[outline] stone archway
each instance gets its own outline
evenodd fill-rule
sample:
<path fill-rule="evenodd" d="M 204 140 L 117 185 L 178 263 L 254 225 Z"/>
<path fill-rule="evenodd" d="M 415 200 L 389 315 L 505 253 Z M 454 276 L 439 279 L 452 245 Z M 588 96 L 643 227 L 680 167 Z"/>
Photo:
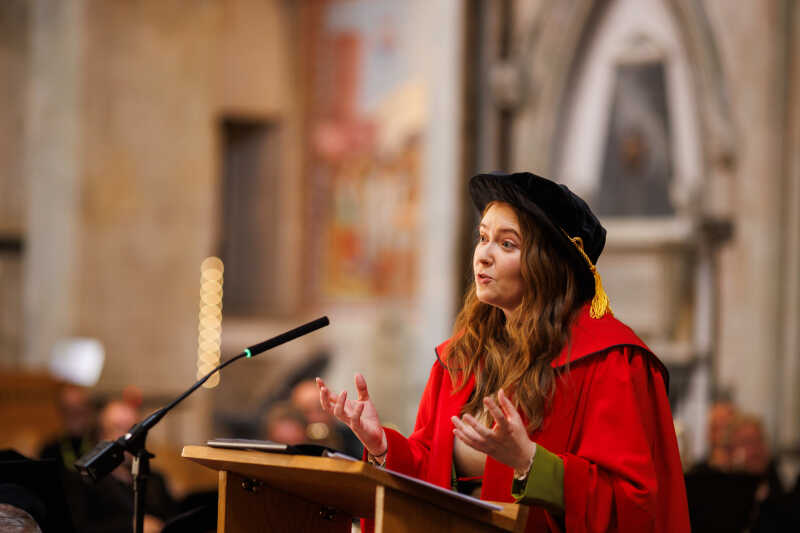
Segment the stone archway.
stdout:
<path fill-rule="evenodd" d="M 552 142 L 558 138 L 560 118 L 563 112 L 563 104 L 583 48 L 591 35 L 592 26 L 609 2 L 602 0 L 545 0 L 536 7 L 524 2 L 516 3 L 514 43 L 511 62 L 521 71 L 524 95 L 517 110 L 512 138 L 514 142 L 512 159 L 515 167 L 551 171 L 555 149 Z M 715 41 L 702 6 L 688 0 L 663 0 L 677 21 L 690 62 L 702 136 L 706 178 L 711 181 L 718 173 L 723 180 L 735 165 L 736 139 Z"/>

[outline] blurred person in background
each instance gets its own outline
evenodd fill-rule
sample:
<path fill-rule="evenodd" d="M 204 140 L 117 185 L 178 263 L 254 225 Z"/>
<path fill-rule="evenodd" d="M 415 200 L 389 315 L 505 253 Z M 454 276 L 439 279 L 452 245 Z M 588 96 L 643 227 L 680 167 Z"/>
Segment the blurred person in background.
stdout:
<path fill-rule="evenodd" d="M 752 499 L 755 488 L 755 480 L 750 476 L 731 472 L 731 461 L 732 453 L 731 440 L 735 422 L 739 414 L 735 406 L 731 401 L 725 399 L 714 402 L 708 411 L 708 454 L 705 459 L 694 465 L 685 475 L 688 502 L 692 530 L 698 532 L 718 532 L 741 533 L 749 522 Z"/>
<path fill-rule="evenodd" d="M 303 413 L 286 402 L 280 402 L 271 406 L 263 417 L 261 424 L 261 432 L 267 440 L 292 445 L 301 444 L 308 441 L 306 435 L 307 421 Z"/>
<path fill-rule="evenodd" d="M 738 411 L 732 402 L 728 400 L 722 400 L 714 403 L 711 407 L 709 413 L 708 427 L 709 435 L 709 454 L 705 462 L 711 467 L 726 471 L 730 469 L 731 465 L 731 436 Z"/>
<path fill-rule="evenodd" d="M 308 425 L 306 429 L 306 436 L 309 442 L 330 447 L 353 457 L 361 457 L 363 448 L 360 442 L 350 429 L 324 410 L 319 402 L 319 393 L 315 381 L 309 379 L 300 382 L 292 389 L 290 397 L 292 405 L 302 412 L 308 421 Z"/>
<path fill-rule="evenodd" d="M 693 531 L 700 532 L 739 533 L 745 532 L 762 533 L 792 531 L 797 519 L 792 496 L 785 493 L 777 471 L 776 464 L 769 451 L 761 420 L 757 416 L 740 413 L 733 403 L 727 400 L 714 403 L 709 411 L 709 457 L 691 469 L 686 475 L 687 494 Z"/>
<path fill-rule="evenodd" d="M 88 533 L 127 533 L 131 531 L 133 514 L 133 494 L 131 466 L 133 457 L 125 451 L 123 463 L 94 485 L 86 485 L 82 495 L 83 501 L 75 517 L 76 529 Z M 152 467 L 146 485 L 144 528 L 145 533 L 160 533 L 165 521 L 172 516 L 175 504 L 163 476 Z M 98 420 L 100 441 L 113 441 L 126 433 L 139 419 L 137 410 L 127 401 L 114 400 L 109 402 L 101 411 Z"/>
<path fill-rule="evenodd" d="M 96 424 L 95 411 L 86 388 L 71 384 L 64 384 L 59 393 L 59 403 L 58 408 L 64 430 L 62 434 L 47 442 L 39 452 L 40 459 L 52 459 L 65 469 L 74 470 L 74 464 L 76 460 L 91 450 L 96 442 L 95 434 Z"/>
<path fill-rule="evenodd" d="M 797 531 L 790 528 L 791 519 L 791 508 L 794 504 L 791 495 L 787 495 L 779 476 L 776 462 L 769 450 L 761 418 L 750 414 L 741 414 L 734 420 L 730 442 L 730 466 L 732 471 L 752 476 L 754 487 L 750 509 L 750 515 L 746 531 L 762 533 L 785 531 Z"/>
<path fill-rule="evenodd" d="M 121 396 L 121 400 L 131 406 L 137 413 L 142 406 L 143 402 L 143 394 L 141 390 L 137 386 L 133 385 L 127 385 L 122 391 Z"/>
<path fill-rule="evenodd" d="M 740 471 L 759 476 L 770 477 L 774 475 L 774 479 L 769 482 L 775 482 L 774 487 L 783 490 L 777 477 L 775 465 L 768 448 L 764 433 L 761 419 L 755 415 L 747 414 L 740 414 L 732 423 L 730 442 L 730 466 L 732 470 Z"/>

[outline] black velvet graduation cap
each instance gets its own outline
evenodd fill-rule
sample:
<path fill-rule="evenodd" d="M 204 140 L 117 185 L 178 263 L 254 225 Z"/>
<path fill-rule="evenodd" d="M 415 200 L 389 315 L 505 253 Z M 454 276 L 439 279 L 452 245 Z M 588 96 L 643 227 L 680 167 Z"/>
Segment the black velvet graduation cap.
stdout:
<path fill-rule="evenodd" d="M 73 532 L 72 522 L 63 489 L 59 467 L 55 461 L 40 461 L 32 460 L 13 450 L 0 450 L 0 503 L 9 504 L 24 510 L 36 521 L 43 533 L 56 532 Z"/>
<path fill-rule="evenodd" d="M 502 173 L 494 172 L 475 175 L 470 179 L 469 189 L 472 200 L 479 212 L 483 212 L 487 204 L 493 201 L 505 202 L 530 213 L 543 229 L 551 234 L 554 243 L 565 245 L 568 250 L 577 251 L 583 257 L 595 280 L 595 291 L 591 311 L 592 317 L 599 318 L 609 311 L 610 307 L 595 265 L 605 245 L 606 231 L 585 201 L 571 191 L 565 186 L 529 172 Z"/>

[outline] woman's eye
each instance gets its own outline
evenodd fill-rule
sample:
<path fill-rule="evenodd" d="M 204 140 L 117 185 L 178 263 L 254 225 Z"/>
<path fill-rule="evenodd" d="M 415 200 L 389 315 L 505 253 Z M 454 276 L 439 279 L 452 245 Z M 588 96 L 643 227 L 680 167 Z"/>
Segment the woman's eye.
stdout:
<path fill-rule="evenodd" d="M 479 242 L 483 243 L 487 242 L 488 239 L 487 238 L 485 235 L 481 234 L 479 237 Z"/>
<path fill-rule="evenodd" d="M 516 245 L 511 241 L 505 241 L 501 244 L 504 248 L 509 249 L 513 248 Z"/>

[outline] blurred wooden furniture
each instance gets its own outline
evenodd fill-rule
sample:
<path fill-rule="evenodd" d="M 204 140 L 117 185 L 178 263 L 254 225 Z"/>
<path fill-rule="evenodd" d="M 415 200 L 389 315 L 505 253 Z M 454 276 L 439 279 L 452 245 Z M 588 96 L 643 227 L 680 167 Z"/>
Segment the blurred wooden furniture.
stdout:
<path fill-rule="evenodd" d="M 502 511 L 488 510 L 444 492 L 399 477 L 361 461 L 214 448 L 203 446 L 184 446 L 183 457 L 219 471 L 219 514 L 218 533 L 263 532 L 350 532 L 353 517 L 375 519 L 375 533 L 414 532 L 482 532 L 523 531 L 527 520 L 528 507 L 500 502 Z"/>
<path fill-rule="evenodd" d="M 164 475 L 172 496 L 178 501 L 191 493 L 217 490 L 218 482 L 218 474 L 193 462 L 186 461 L 181 455 L 181 450 L 180 446 L 164 443 L 148 444 L 148 450 L 156 456 L 151 461 L 151 467 Z"/>
<path fill-rule="evenodd" d="M 39 373 L 23 372 L 12 370 L 0 370 L 0 449 L 12 448 L 27 456 L 35 457 L 40 447 L 46 440 L 62 431 L 62 424 L 58 406 L 60 389 L 63 383 L 46 372 Z"/>

